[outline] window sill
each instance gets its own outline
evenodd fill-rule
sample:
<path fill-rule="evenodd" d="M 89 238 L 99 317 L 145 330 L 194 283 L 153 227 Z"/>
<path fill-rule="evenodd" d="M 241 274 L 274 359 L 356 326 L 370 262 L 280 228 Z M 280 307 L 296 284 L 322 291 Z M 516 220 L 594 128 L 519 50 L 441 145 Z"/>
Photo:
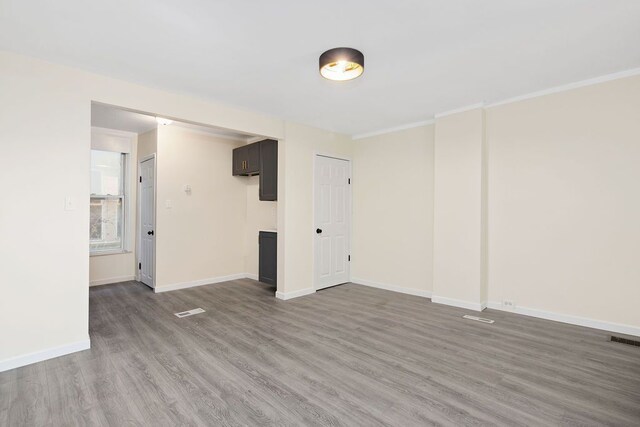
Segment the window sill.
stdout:
<path fill-rule="evenodd" d="M 114 255 L 127 254 L 132 253 L 132 251 L 124 250 L 119 249 L 121 250 L 101 251 L 90 252 L 90 257 L 105 256 L 110 255 Z"/>

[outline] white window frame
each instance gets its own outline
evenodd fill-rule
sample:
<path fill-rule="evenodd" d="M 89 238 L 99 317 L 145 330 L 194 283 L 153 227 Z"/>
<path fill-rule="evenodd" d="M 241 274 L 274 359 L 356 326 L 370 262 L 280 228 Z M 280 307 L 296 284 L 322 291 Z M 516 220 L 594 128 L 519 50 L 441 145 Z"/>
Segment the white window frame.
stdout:
<path fill-rule="evenodd" d="M 90 255 L 100 255 L 120 253 L 125 253 L 126 241 L 128 234 L 127 220 L 128 216 L 128 193 L 127 189 L 128 185 L 128 175 L 127 170 L 129 161 L 127 153 L 116 152 L 121 155 L 121 180 L 120 185 L 121 187 L 119 195 L 98 194 L 90 194 L 90 203 L 94 200 L 120 200 L 122 208 L 121 217 L 121 226 L 120 247 L 103 249 L 95 249 L 91 247 L 91 240 L 90 243 Z M 106 150 L 101 150 L 93 149 L 90 151 L 108 151 Z"/>
<path fill-rule="evenodd" d="M 89 248 L 90 256 L 98 256 L 131 253 L 133 244 L 131 242 L 131 238 L 134 233 L 134 224 L 132 224 L 133 218 L 130 211 L 131 205 L 132 178 L 135 174 L 130 171 L 134 158 L 131 151 L 135 149 L 135 142 L 138 136 L 134 133 L 97 127 L 92 127 L 91 150 L 116 152 L 123 155 L 122 166 L 122 194 L 113 196 L 107 195 L 90 195 L 90 204 L 92 199 L 122 199 L 122 231 L 121 240 L 122 244 L 119 248 L 99 249 L 92 249 L 89 242 Z"/>

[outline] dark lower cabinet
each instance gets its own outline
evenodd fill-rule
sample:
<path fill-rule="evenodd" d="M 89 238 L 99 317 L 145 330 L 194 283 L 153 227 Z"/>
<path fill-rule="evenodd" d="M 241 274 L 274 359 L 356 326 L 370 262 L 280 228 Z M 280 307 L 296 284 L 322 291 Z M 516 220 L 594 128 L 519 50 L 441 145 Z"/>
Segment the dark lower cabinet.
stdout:
<path fill-rule="evenodd" d="M 278 141 L 267 139 L 237 148 L 233 150 L 233 155 L 232 174 L 235 176 L 248 176 L 259 175 L 259 199 L 266 201 L 277 201 L 277 195 L 278 152 Z"/>
<path fill-rule="evenodd" d="M 275 232 L 259 231 L 259 281 L 268 284 L 275 286 L 277 285 L 277 233 Z"/>

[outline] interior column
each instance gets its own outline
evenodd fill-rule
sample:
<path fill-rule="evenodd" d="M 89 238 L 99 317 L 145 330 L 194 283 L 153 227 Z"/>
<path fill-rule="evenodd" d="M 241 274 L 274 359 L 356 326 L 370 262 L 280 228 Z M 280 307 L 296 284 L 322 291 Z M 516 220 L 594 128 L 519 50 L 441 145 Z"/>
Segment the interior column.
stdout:
<path fill-rule="evenodd" d="M 483 107 L 479 106 L 470 109 L 436 117 L 435 126 L 434 217 L 434 273 L 433 302 L 461 307 L 480 311 L 485 308 L 487 297 L 487 283 L 486 258 L 487 252 L 486 229 L 487 150 L 485 138 L 485 116 Z"/>

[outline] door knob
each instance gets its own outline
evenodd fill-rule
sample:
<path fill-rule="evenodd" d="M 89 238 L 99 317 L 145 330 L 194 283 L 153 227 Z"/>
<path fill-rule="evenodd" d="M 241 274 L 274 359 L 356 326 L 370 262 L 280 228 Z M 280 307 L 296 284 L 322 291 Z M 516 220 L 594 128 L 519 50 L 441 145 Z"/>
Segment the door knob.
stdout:
<path fill-rule="evenodd" d="M 316 231 L 317 234 L 321 234 L 323 230 L 319 228 L 317 228 Z"/>
<path fill-rule="evenodd" d="M 151 235 L 153 236 L 154 235 L 154 231 L 152 230 L 151 231 L 147 231 L 149 232 L 146 234 Z"/>

